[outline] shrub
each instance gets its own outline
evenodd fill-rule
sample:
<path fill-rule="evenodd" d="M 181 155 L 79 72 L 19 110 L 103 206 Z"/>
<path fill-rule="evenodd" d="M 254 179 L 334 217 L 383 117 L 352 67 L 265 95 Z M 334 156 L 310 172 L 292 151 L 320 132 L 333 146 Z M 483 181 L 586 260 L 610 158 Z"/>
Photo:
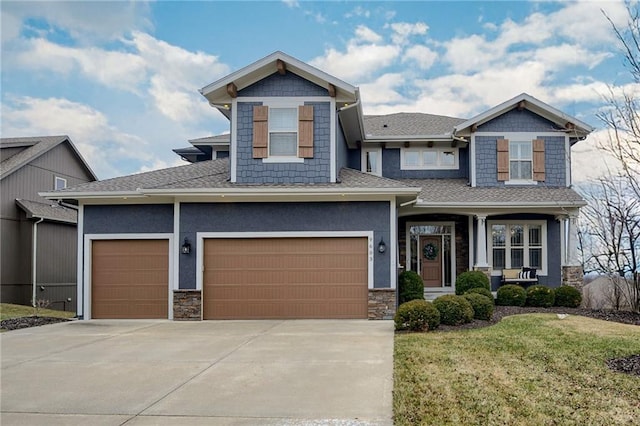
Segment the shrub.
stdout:
<path fill-rule="evenodd" d="M 394 318 L 395 326 L 395 330 L 400 330 L 423 331 L 432 330 L 438 327 L 440 323 L 440 313 L 432 303 L 424 300 L 414 300 L 406 303 L 399 306 Z"/>
<path fill-rule="evenodd" d="M 492 303 L 493 304 L 495 304 L 495 300 L 491 291 L 487 289 L 483 288 L 473 288 L 465 292 L 465 294 L 479 294 L 488 297 Z"/>
<path fill-rule="evenodd" d="M 461 297 L 463 297 L 470 303 L 473 309 L 474 313 L 474 318 L 482 320 L 490 320 L 493 314 L 494 310 L 494 305 L 493 300 L 484 295 L 476 293 L 467 293 Z"/>
<path fill-rule="evenodd" d="M 500 287 L 497 292 L 496 304 L 504 306 L 524 306 L 526 301 L 526 292 L 524 288 L 518 285 L 512 284 L 508 284 Z"/>
<path fill-rule="evenodd" d="M 399 303 L 402 304 L 415 299 L 424 300 L 424 284 L 422 279 L 415 271 L 404 271 L 399 276 Z"/>
<path fill-rule="evenodd" d="M 536 307 L 549 307 L 553 306 L 555 299 L 555 295 L 553 289 L 543 285 L 533 285 L 526 290 L 526 305 Z"/>
<path fill-rule="evenodd" d="M 467 271 L 459 275 L 456 279 L 456 294 L 461 295 L 465 293 L 472 288 L 485 288 L 490 291 L 490 284 L 489 279 L 483 272 L 479 271 Z"/>
<path fill-rule="evenodd" d="M 437 298 L 433 301 L 433 305 L 437 308 L 440 313 L 440 320 L 442 324 L 451 325 L 459 325 L 473 321 L 474 311 L 470 303 L 464 297 L 456 295 L 444 295 Z"/>
<path fill-rule="evenodd" d="M 579 290 L 574 287 L 568 285 L 564 285 L 560 287 L 555 289 L 555 306 L 568 307 L 572 308 L 576 308 L 580 306 L 582 301 L 582 296 Z"/>

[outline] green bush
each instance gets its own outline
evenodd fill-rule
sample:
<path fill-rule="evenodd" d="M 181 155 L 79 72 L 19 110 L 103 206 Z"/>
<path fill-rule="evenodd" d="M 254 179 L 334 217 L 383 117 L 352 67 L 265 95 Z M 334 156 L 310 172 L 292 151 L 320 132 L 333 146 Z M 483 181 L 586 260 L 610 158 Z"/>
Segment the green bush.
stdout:
<path fill-rule="evenodd" d="M 497 292 L 496 304 L 504 306 L 524 306 L 526 301 L 526 292 L 524 288 L 518 285 L 512 284 L 508 284 L 500 287 Z"/>
<path fill-rule="evenodd" d="M 484 295 L 476 293 L 467 293 L 461 297 L 465 298 L 469 302 L 473 308 L 474 314 L 474 318 L 477 319 L 489 321 L 493 315 L 494 309 L 494 305 L 493 300 Z"/>
<path fill-rule="evenodd" d="M 473 321 L 474 313 L 473 308 L 467 299 L 458 295 L 444 295 L 437 298 L 433 301 L 433 305 L 437 308 L 440 313 L 440 320 L 442 324 L 451 325 L 459 325 Z"/>
<path fill-rule="evenodd" d="M 526 291 L 526 305 L 534 307 L 549 307 L 553 306 L 555 299 L 555 295 L 553 289 L 543 285 L 534 285 L 529 287 Z"/>
<path fill-rule="evenodd" d="M 479 294 L 488 297 L 492 303 L 493 304 L 495 304 L 495 300 L 491 291 L 485 288 L 473 288 L 465 292 L 465 294 Z"/>
<path fill-rule="evenodd" d="M 394 320 L 396 330 L 400 330 L 423 331 L 432 330 L 438 327 L 440 323 L 440 313 L 432 303 L 424 300 L 414 300 L 400 305 L 397 310 Z"/>
<path fill-rule="evenodd" d="M 465 293 L 472 288 L 485 288 L 490 291 L 490 283 L 489 279 L 483 272 L 479 271 L 467 271 L 459 275 L 456 279 L 456 294 L 461 295 Z"/>
<path fill-rule="evenodd" d="M 568 285 L 564 285 L 555 289 L 555 306 L 568 307 L 572 308 L 576 308 L 580 306 L 582 301 L 582 296 L 579 290 L 574 287 Z"/>
<path fill-rule="evenodd" d="M 412 300 L 424 300 L 424 284 L 422 279 L 415 271 L 404 271 L 399 276 L 399 303 L 402 304 Z"/>

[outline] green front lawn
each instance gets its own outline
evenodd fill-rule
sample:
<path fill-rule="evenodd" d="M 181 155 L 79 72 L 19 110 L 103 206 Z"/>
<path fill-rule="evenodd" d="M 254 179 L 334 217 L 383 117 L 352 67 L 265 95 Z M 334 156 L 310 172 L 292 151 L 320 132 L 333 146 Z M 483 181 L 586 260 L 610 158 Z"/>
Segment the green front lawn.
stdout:
<path fill-rule="evenodd" d="M 35 309 L 30 306 L 17 305 L 13 304 L 0 303 L 0 320 L 30 316 L 35 315 Z M 73 318 L 76 314 L 73 312 L 63 311 L 47 309 L 38 309 L 38 316 L 46 317 L 67 318 Z"/>
<path fill-rule="evenodd" d="M 636 424 L 640 418 L 640 377 L 610 371 L 605 364 L 605 360 L 640 353 L 640 327 L 574 316 L 561 320 L 554 314 L 529 314 L 507 317 L 493 327 L 451 332 L 435 332 L 397 335 L 395 341 L 394 392 L 393 399 L 395 425 L 587 425 Z"/>

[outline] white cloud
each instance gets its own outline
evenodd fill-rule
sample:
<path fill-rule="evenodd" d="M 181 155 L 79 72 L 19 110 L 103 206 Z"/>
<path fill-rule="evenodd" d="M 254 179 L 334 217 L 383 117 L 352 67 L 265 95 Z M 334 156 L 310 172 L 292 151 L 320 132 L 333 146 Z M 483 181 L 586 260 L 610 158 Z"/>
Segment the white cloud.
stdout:
<path fill-rule="evenodd" d="M 412 61 L 422 70 L 426 70 L 432 67 L 432 66 L 438 57 L 438 54 L 434 51 L 425 46 L 421 45 L 415 45 L 406 49 L 405 53 L 402 59 L 403 63 L 407 62 Z"/>
<path fill-rule="evenodd" d="M 360 6 L 357 6 L 352 10 L 344 15 L 346 17 L 344 18 L 358 17 L 362 17 L 369 18 L 370 16 L 370 11 Z"/>
<path fill-rule="evenodd" d="M 296 0 L 282 0 L 283 3 L 287 6 L 291 8 L 296 8 L 300 7 L 300 5 L 298 1 Z"/>
<path fill-rule="evenodd" d="M 376 104 L 382 104 L 389 105 L 407 100 L 395 89 L 403 85 L 405 81 L 405 77 L 400 73 L 390 73 L 382 75 L 370 83 L 362 84 L 360 88 L 367 105 Z"/>
<path fill-rule="evenodd" d="M 620 163 L 610 154 L 600 147 L 608 140 L 609 135 L 607 129 L 603 129 L 590 134 L 587 139 L 578 143 L 572 147 L 572 181 L 577 184 L 583 183 L 590 180 L 595 179 L 617 173 L 621 168 Z"/>
<path fill-rule="evenodd" d="M 311 65 L 315 66 L 324 71 L 350 82 L 358 83 L 358 81 L 363 79 L 392 64 L 395 59 L 399 56 L 401 50 L 396 46 L 391 45 L 359 44 L 353 40 L 346 46 L 346 51 L 342 52 L 332 48 L 326 49 L 323 56 L 315 58 L 309 62 Z"/>
<path fill-rule="evenodd" d="M 24 136 L 56 135 L 65 134 L 69 135 L 83 156 L 100 177 L 111 176 L 118 173 L 116 166 L 122 163 L 125 158 L 132 158 L 142 162 L 151 158 L 149 151 L 145 146 L 146 142 L 139 137 L 114 128 L 104 114 L 87 105 L 70 101 L 62 98 L 51 98 L 45 99 L 29 97 L 12 98 L 1 106 L 3 119 L 2 124 L 2 134 L 13 137 Z"/>
<path fill-rule="evenodd" d="M 397 23 L 388 24 L 393 31 L 392 38 L 393 43 L 398 44 L 402 44 L 406 43 L 411 36 L 416 35 L 425 35 L 429 28 L 425 23 L 421 22 L 413 23 L 399 22 Z"/>
<path fill-rule="evenodd" d="M 356 28 L 355 33 L 356 39 L 359 41 L 371 43 L 379 43 L 383 41 L 382 35 L 381 36 L 369 28 L 364 25 L 360 25 Z"/>

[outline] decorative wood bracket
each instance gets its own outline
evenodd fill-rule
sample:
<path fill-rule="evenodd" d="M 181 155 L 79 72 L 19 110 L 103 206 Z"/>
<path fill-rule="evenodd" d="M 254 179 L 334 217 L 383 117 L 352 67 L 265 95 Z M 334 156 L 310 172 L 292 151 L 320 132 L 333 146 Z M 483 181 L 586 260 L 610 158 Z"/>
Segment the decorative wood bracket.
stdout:
<path fill-rule="evenodd" d="M 328 86 L 328 92 L 330 97 L 335 98 L 336 96 L 336 87 L 332 84 L 329 83 Z"/>
<path fill-rule="evenodd" d="M 237 86 L 232 82 L 228 84 L 227 83 L 226 90 L 228 95 L 232 98 L 237 98 Z"/>
<path fill-rule="evenodd" d="M 281 75 L 285 75 L 286 73 L 286 66 L 285 62 L 279 59 L 278 59 L 276 63 L 276 67 L 279 74 Z"/>

